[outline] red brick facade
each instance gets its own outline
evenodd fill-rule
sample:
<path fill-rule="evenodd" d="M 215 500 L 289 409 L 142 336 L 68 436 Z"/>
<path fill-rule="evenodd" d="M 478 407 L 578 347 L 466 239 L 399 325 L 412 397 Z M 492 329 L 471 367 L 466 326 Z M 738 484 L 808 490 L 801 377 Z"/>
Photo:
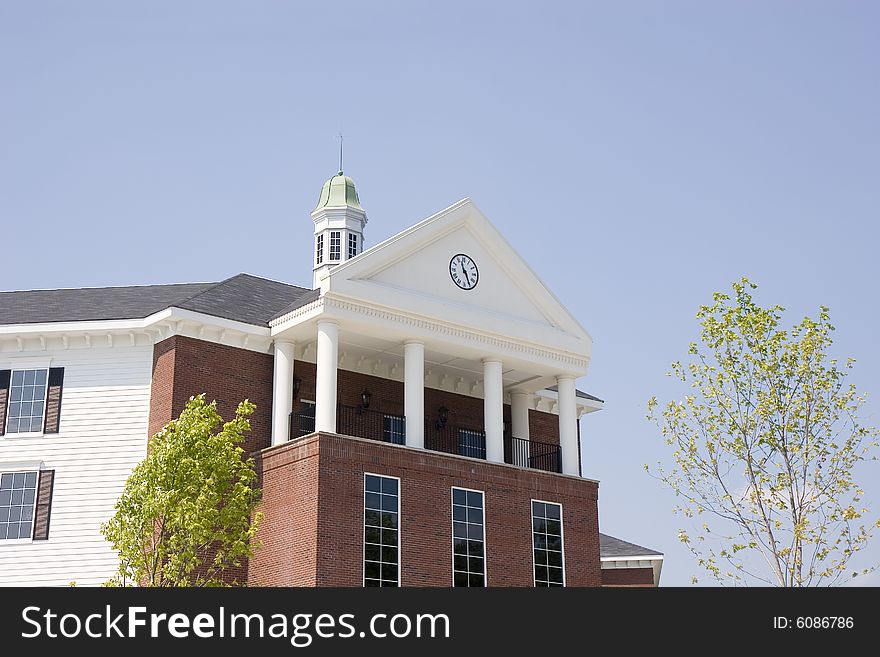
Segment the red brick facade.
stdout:
<path fill-rule="evenodd" d="M 598 531 L 597 482 L 360 439 L 319 434 L 265 450 L 261 456 L 264 523 L 259 535 L 264 544 L 250 564 L 249 581 L 252 585 L 317 586 L 361 586 L 363 581 L 363 472 L 400 477 L 402 586 L 452 586 L 451 486 L 484 490 L 488 585 L 493 586 L 533 586 L 531 499 L 562 503 L 566 582 L 570 586 L 600 586 Z M 311 504 L 317 488 L 317 511 Z M 303 475 L 308 481 L 291 484 Z"/>
<path fill-rule="evenodd" d="M 488 585 L 493 586 L 533 586 L 533 575 L 530 500 L 537 499 L 563 504 L 566 584 L 570 586 L 599 586 L 605 583 L 599 564 L 597 483 L 588 480 L 356 438 L 317 433 L 270 449 L 273 356 L 176 335 L 157 344 L 154 350 L 149 426 L 151 436 L 181 411 L 189 397 L 204 392 L 209 400 L 217 399 L 219 412 L 228 419 L 242 399 L 248 398 L 257 405 L 245 451 L 256 454 L 263 492 L 260 546 L 249 563 L 229 575 L 253 585 L 316 586 L 362 586 L 363 576 L 363 472 L 400 477 L 401 481 L 401 583 L 405 586 L 451 586 L 451 486 L 484 490 Z M 340 405 L 358 407 L 363 389 L 371 391 L 371 410 L 403 415 L 403 383 L 339 369 L 337 397 Z M 449 409 L 449 421 L 463 428 L 483 429 L 483 401 L 478 398 L 425 388 L 425 416 L 430 422 L 442 405 Z M 528 413 L 532 440 L 559 444 L 558 417 L 534 410 Z M 315 400 L 315 364 L 297 361 L 293 370 L 300 383 L 294 409 L 304 400 Z M 511 408 L 505 404 L 504 419 L 509 422 Z"/>
<path fill-rule="evenodd" d="M 180 413 L 191 396 L 205 393 L 208 400 L 216 400 L 218 411 L 224 419 L 231 419 L 239 402 L 249 398 L 257 407 L 250 419 L 251 431 L 243 447 L 248 454 L 261 450 L 271 444 L 271 413 L 273 378 L 273 356 L 181 336 L 174 336 L 155 345 L 154 350 L 149 425 L 150 436 L 154 434 Z"/>
<path fill-rule="evenodd" d="M 617 569 L 603 569 L 601 572 L 602 587 L 654 587 L 654 576 L 652 568 L 619 568 Z"/>

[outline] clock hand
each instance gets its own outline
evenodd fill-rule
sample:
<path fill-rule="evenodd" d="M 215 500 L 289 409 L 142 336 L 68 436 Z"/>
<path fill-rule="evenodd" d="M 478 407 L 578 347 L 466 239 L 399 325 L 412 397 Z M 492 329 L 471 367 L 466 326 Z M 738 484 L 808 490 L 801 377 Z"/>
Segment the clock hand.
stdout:
<path fill-rule="evenodd" d="M 468 285 L 470 286 L 470 280 L 466 269 L 463 268 L 462 271 L 466 279 Z"/>

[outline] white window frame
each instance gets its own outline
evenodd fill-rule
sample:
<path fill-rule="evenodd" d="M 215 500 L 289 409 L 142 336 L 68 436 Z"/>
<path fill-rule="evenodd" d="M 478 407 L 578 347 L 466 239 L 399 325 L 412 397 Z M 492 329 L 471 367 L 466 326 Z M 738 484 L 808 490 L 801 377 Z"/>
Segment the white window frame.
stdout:
<path fill-rule="evenodd" d="M 343 231 L 339 230 L 331 230 L 330 233 L 328 255 L 328 262 L 338 262 L 342 260 L 342 235 Z M 333 257 L 333 246 L 334 234 L 338 240 L 337 249 L 338 249 L 336 258 Z"/>
<path fill-rule="evenodd" d="M 4 474 L 11 474 L 36 472 L 36 481 L 34 497 L 32 508 L 31 531 L 29 537 L 24 538 L 8 539 L 6 538 L 0 539 L 0 550 L 5 545 L 17 545 L 33 543 L 33 539 L 36 521 L 36 503 L 39 495 L 42 466 L 42 462 L 38 465 L 32 464 L 6 464 L 0 465 L 0 477 Z"/>
<path fill-rule="evenodd" d="M 562 564 L 562 587 L 567 587 L 566 560 L 565 554 L 564 523 L 564 510 L 563 503 L 558 502 L 531 498 L 529 506 L 530 529 L 532 540 L 532 559 L 533 565 L 532 569 L 533 583 L 533 587 L 537 587 L 535 575 L 535 570 L 536 564 L 535 560 L 534 519 L 532 503 L 536 502 L 546 504 L 552 504 L 558 506 L 560 510 L 560 533 Z"/>
<path fill-rule="evenodd" d="M 352 258 L 358 255 L 358 237 L 357 233 L 353 232 L 349 232 L 347 240 L 348 258 Z"/>
<path fill-rule="evenodd" d="M 16 364 L 19 366 L 12 366 L 10 373 L 10 382 L 7 395 L 6 406 L 5 424 L 4 428 L 5 432 L 0 438 L 5 438 L 9 437 L 18 438 L 32 437 L 37 438 L 45 436 L 49 383 L 49 374 L 50 368 L 48 364 L 44 365 L 24 365 Z M 46 370 L 46 382 L 43 400 L 43 413 L 40 430 L 23 432 L 19 431 L 12 432 L 8 431 L 10 417 L 10 408 L 12 401 L 12 380 L 16 371 L 24 372 L 32 370 Z"/>
<path fill-rule="evenodd" d="M 322 264 L 324 260 L 323 256 L 324 254 L 324 234 L 322 233 L 316 236 L 316 265 Z"/>
<path fill-rule="evenodd" d="M 402 570 L 402 554 L 401 550 L 402 536 L 402 489 L 400 477 L 372 472 L 365 472 L 363 474 L 362 484 L 363 490 L 361 513 L 362 536 L 361 541 L 362 588 L 366 588 L 365 578 L 366 558 L 365 560 L 366 540 L 366 496 L 367 492 L 366 487 L 366 476 L 372 476 L 397 480 L 397 488 L 398 506 L 397 510 L 398 520 L 397 534 L 398 532 L 397 549 L 397 587 L 401 588 Z"/>
<path fill-rule="evenodd" d="M 452 587 L 455 588 L 455 558 L 454 543 L 455 539 L 454 532 L 454 514 L 453 510 L 454 502 L 454 490 L 460 490 L 468 492 L 476 492 L 481 494 L 483 502 L 482 506 L 483 518 L 482 528 L 483 558 L 483 567 L 484 584 L 483 588 L 489 588 L 488 575 L 488 560 L 486 534 L 487 514 L 486 496 L 485 491 L 476 489 L 471 489 L 458 486 L 450 486 L 450 549 L 452 558 L 450 571 L 451 577 Z"/>
<path fill-rule="evenodd" d="M 405 445 L 406 431 L 406 420 L 405 416 L 389 413 L 383 413 L 383 441 L 388 444 Z M 391 427 L 387 432 L 391 438 L 396 437 L 402 437 L 404 441 L 403 443 L 395 443 L 392 441 L 386 441 L 384 440 L 386 432 L 385 425 L 385 420 L 391 420 Z M 403 424 L 403 431 L 395 431 L 394 421 L 401 420 Z"/>

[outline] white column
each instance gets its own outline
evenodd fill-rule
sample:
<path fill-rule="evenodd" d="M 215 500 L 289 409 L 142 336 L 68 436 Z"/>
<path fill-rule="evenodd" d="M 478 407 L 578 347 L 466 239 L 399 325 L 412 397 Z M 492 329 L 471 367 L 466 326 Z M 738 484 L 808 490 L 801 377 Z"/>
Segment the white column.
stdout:
<path fill-rule="evenodd" d="M 289 440 L 290 430 L 289 424 L 293 405 L 294 342 L 283 340 L 274 340 L 274 360 L 271 444 L 276 446 Z"/>
<path fill-rule="evenodd" d="M 529 427 L 529 413 L 531 397 L 530 393 L 515 391 L 511 393 L 511 431 L 513 437 L 527 440 L 530 438 Z"/>
<path fill-rule="evenodd" d="M 563 474 L 579 476 L 580 472 L 579 465 L 576 406 L 575 381 L 574 376 L 557 376 L 558 400 L 558 410 L 559 432 Z"/>
<path fill-rule="evenodd" d="M 517 438 L 523 441 L 528 441 L 530 437 L 529 428 L 529 411 L 532 396 L 530 393 L 514 391 L 511 395 L 511 433 L 513 438 Z M 529 467 L 530 443 L 513 440 L 510 455 L 512 464 L 525 467 Z"/>
<path fill-rule="evenodd" d="M 405 365 L 404 370 L 404 412 L 406 420 L 406 446 L 424 448 L 424 343 L 417 341 L 407 341 L 404 346 Z"/>
<path fill-rule="evenodd" d="M 489 462 L 504 463 L 503 426 L 503 398 L 502 361 L 495 359 L 483 359 L 484 413 L 484 424 L 486 436 L 486 457 Z"/>
<path fill-rule="evenodd" d="M 338 335 L 339 328 L 337 322 L 326 320 L 318 322 L 317 331 L 316 405 L 315 424 L 315 431 L 336 432 L 337 396 Z"/>

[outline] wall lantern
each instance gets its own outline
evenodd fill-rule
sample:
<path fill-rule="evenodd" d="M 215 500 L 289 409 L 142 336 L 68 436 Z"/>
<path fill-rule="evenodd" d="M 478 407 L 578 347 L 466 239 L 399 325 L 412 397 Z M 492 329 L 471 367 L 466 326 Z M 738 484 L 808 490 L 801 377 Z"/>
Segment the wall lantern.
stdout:
<path fill-rule="evenodd" d="M 296 398 L 299 392 L 301 383 L 301 379 L 295 376 L 294 375 L 292 382 L 292 386 L 293 394 L 294 398 Z"/>
<path fill-rule="evenodd" d="M 369 408 L 372 396 L 370 391 L 365 388 L 361 394 L 361 403 L 358 407 L 358 413 L 360 414 Z"/>
<path fill-rule="evenodd" d="M 442 429 L 447 425 L 448 419 L 449 410 L 446 406 L 441 406 L 438 410 L 438 419 L 436 422 L 436 428 Z"/>

